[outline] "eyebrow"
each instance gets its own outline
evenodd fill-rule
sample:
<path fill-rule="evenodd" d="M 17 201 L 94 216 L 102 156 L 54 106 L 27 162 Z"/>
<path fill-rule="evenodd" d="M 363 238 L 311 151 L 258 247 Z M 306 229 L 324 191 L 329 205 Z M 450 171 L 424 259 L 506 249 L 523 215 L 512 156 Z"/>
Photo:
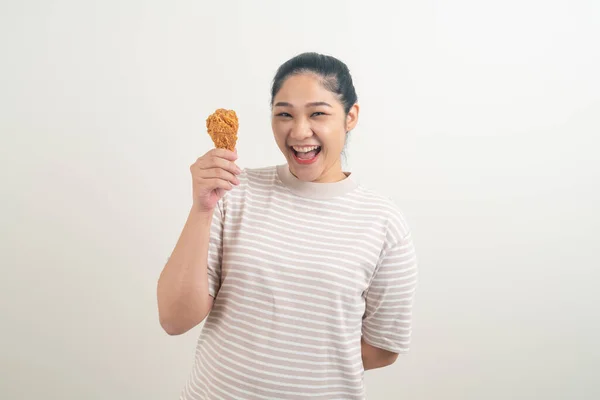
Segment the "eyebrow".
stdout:
<path fill-rule="evenodd" d="M 332 106 L 328 103 L 323 101 L 319 101 L 317 102 L 311 102 L 306 104 L 306 107 L 325 106 L 332 108 Z M 275 104 L 275 107 L 289 107 L 293 108 L 294 107 L 291 103 L 285 102 L 279 102 Z"/>

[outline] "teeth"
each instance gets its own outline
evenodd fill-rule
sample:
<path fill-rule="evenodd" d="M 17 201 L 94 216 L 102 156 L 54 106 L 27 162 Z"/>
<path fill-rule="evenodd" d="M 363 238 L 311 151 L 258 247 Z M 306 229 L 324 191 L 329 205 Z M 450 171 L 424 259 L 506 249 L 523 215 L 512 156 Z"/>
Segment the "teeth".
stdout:
<path fill-rule="evenodd" d="M 292 147 L 295 151 L 303 153 L 308 152 L 315 150 L 319 148 L 319 146 L 292 146 Z"/>

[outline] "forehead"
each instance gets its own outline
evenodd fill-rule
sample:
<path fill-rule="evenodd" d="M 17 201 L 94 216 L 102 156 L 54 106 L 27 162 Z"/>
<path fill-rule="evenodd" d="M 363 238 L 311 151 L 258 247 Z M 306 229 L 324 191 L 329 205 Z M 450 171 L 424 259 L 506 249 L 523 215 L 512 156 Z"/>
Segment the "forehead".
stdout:
<path fill-rule="evenodd" d="M 318 76 L 314 74 L 302 74 L 291 76 L 285 80 L 279 91 L 275 97 L 276 101 L 285 101 L 293 104 L 297 103 L 325 101 L 333 105 L 339 103 L 336 94 L 333 93 L 325 88 L 322 83 L 322 79 Z"/>

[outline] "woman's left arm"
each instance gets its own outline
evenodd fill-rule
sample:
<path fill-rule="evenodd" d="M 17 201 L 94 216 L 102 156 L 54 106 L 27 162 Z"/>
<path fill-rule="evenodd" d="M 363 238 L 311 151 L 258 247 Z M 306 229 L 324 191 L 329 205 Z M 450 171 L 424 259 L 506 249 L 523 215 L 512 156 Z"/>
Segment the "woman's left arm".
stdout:
<path fill-rule="evenodd" d="M 361 347 L 363 366 L 365 371 L 367 370 L 385 367 L 390 365 L 394 363 L 398 357 L 398 353 L 395 353 L 372 346 L 365 342 L 364 337 L 361 340 Z"/>
<path fill-rule="evenodd" d="M 396 360 L 399 354 L 408 352 L 411 340 L 412 324 L 412 307 L 418 279 L 418 271 L 417 260 L 410 232 L 400 240 L 396 242 L 385 251 L 365 295 L 366 308 L 362 323 L 362 334 L 361 347 L 364 370 L 384 367 L 393 364 Z"/>

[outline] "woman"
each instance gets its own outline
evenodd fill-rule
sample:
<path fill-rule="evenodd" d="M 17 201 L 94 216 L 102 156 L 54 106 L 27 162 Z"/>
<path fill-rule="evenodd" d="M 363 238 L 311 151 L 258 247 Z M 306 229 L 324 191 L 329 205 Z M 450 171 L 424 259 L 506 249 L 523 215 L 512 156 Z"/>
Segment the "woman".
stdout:
<path fill-rule="evenodd" d="M 411 307 L 417 280 L 417 263 L 409 229 L 400 211 L 391 201 L 361 186 L 350 173 L 343 170 L 341 158 L 347 135 L 357 124 L 359 109 L 351 76 L 345 64 L 332 57 L 307 52 L 289 60 L 279 68 L 272 86 L 272 126 L 275 139 L 287 162 L 283 165 L 241 171 L 236 165 L 237 153 L 214 148 L 191 165 L 193 184 L 193 205 L 182 233 L 158 283 L 158 303 L 161 326 L 170 334 L 182 334 L 206 319 L 198 342 L 195 360 L 189 379 L 181 395 L 181 399 L 297 399 L 364 399 L 363 371 L 393 364 L 399 354 L 408 351 L 411 329 Z"/>

